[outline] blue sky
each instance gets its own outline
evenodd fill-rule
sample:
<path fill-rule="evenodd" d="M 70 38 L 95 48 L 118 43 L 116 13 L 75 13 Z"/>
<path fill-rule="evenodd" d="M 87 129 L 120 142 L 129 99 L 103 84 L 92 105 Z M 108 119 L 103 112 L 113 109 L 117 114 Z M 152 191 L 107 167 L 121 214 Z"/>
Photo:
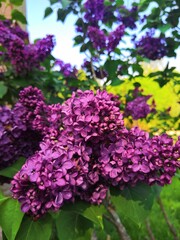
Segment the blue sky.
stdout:
<path fill-rule="evenodd" d="M 54 57 L 61 59 L 67 63 L 70 63 L 79 67 L 82 63 L 85 56 L 79 52 L 79 47 L 73 47 L 73 37 L 76 35 L 73 24 L 74 24 L 76 18 L 72 15 L 67 18 L 64 24 L 56 21 L 56 13 L 54 13 L 45 19 L 43 19 L 45 10 L 48 5 L 49 7 L 49 0 L 26 0 L 26 11 L 28 22 L 28 30 L 30 34 L 30 40 L 32 41 L 38 38 L 44 38 L 47 34 L 51 34 L 55 35 L 56 41 L 56 46 L 53 52 Z M 180 49 L 178 49 L 177 59 L 171 58 L 170 62 L 170 66 L 176 66 L 180 72 Z M 166 65 L 168 59 L 163 60 L 164 65 Z"/>
<path fill-rule="evenodd" d="M 84 55 L 79 53 L 79 48 L 77 47 L 73 47 L 73 40 L 72 40 L 75 35 L 75 32 L 73 24 L 75 19 L 75 17 L 71 15 L 66 19 L 65 24 L 56 21 L 56 13 L 53 14 L 45 19 L 43 19 L 44 15 L 44 11 L 47 6 L 49 6 L 49 1 L 47 0 L 26 0 L 26 11 L 28 22 L 28 30 L 30 34 L 30 40 L 32 41 L 35 39 L 44 37 L 48 34 L 52 34 L 55 35 L 56 41 L 56 46 L 53 52 L 53 55 L 57 58 L 61 59 L 66 62 L 68 63 L 69 62 L 74 65 L 79 66 L 80 66 L 83 61 L 84 57 Z"/>

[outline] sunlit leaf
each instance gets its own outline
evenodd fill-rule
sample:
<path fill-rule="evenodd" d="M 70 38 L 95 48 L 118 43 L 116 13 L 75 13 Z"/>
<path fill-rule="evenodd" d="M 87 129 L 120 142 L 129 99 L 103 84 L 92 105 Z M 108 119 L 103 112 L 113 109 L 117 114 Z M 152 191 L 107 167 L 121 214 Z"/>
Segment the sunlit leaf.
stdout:
<path fill-rule="evenodd" d="M 27 22 L 26 18 L 23 14 L 23 13 L 16 9 L 13 9 L 11 13 L 12 19 L 13 19 L 22 23 L 23 24 L 27 24 Z"/>
<path fill-rule="evenodd" d="M 20 209 L 20 205 L 18 201 L 10 198 L 7 198 L 0 206 L 0 225 L 8 240 L 14 240 L 19 229 L 23 218 L 24 214 Z"/>
<path fill-rule="evenodd" d="M 3 96 L 7 93 L 8 88 L 5 86 L 3 82 L 0 82 L 0 99 L 4 97 Z"/>
<path fill-rule="evenodd" d="M 49 240 L 51 236 L 52 230 L 52 218 L 49 216 L 51 215 L 47 215 L 42 217 L 38 220 L 37 221 L 33 221 L 29 216 L 24 216 L 23 221 L 19 230 L 17 236 L 16 240 Z"/>
<path fill-rule="evenodd" d="M 18 172 L 24 163 L 25 161 L 26 160 L 22 157 L 23 158 L 19 158 L 15 163 L 8 167 L 1 170 L 0 171 L 0 176 L 3 176 L 11 178 Z"/>
<path fill-rule="evenodd" d="M 45 18 L 52 14 L 53 13 L 53 9 L 51 7 L 47 7 L 45 10 L 44 17 Z"/>

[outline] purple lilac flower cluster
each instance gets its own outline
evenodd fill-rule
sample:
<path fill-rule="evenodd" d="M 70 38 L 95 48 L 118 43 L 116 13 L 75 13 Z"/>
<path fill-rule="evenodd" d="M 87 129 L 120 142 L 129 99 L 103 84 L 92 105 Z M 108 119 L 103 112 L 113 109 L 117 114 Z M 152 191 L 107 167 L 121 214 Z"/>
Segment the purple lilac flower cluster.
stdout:
<path fill-rule="evenodd" d="M 114 50 L 117 46 L 119 43 L 121 39 L 124 34 L 125 30 L 125 25 L 119 25 L 116 29 L 109 34 L 107 44 L 107 48 L 108 52 L 110 52 L 114 51 Z"/>
<path fill-rule="evenodd" d="M 23 112 L 22 108 L 15 108 L 11 110 L 10 108 L 6 107 L 0 107 L 0 169 L 1 169 L 10 165 L 14 162 L 20 157 L 24 157 L 26 158 L 32 155 L 38 148 L 41 137 L 39 133 L 30 129 L 28 129 L 26 124 L 23 120 L 22 116 Z"/>
<path fill-rule="evenodd" d="M 107 37 L 103 31 L 96 27 L 89 26 L 88 29 L 88 36 L 93 45 L 94 48 L 98 50 L 98 51 L 107 49 L 108 52 L 112 52 L 116 48 L 119 43 L 121 39 L 124 34 L 125 29 L 124 25 L 119 25 L 114 31 L 110 32 L 108 36 Z"/>
<path fill-rule="evenodd" d="M 47 105 L 41 91 L 38 88 L 28 87 L 20 92 L 19 96 L 19 100 L 12 109 L 5 107 L 0 107 L 0 169 L 6 167 L 10 165 L 14 162 L 20 157 L 28 157 L 34 154 L 39 148 L 39 144 L 45 136 L 53 137 L 58 135 L 58 130 L 61 125 L 61 108 L 62 108 L 60 104 Z"/>
<path fill-rule="evenodd" d="M 133 6 L 129 11 L 125 6 L 123 6 L 120 8 L 121 12 L 120 15 L 118 11 L 118 15 L 120 16 L 117 17 L 120 22 L 122 22 L 122 24 L 126 27 L 130 28 L 131 29 L 135 29 L 136 27 L 136 21 L 138 17 L 138 11 L 137 6 Z"/>
<path fill-rule="evenodd" d="M 122 113 L 119 110 L 119 102 L 117 97 L 104 91 L 99 91 L 95 94 L 89 90 L 84 92 L 79 90 L 75 93 L 63 105 L 46 105 L 40 91 L 38 103 L 35 98 L 35 94 L 38 90 L 30 87 L 21 91 L 19 104 L 24 105 L 31 113 L 26 120 L 32 129 L 36 129 L 43 137 L 38 151 L 29 157 L 21 169 L 14 177 L 12 181 L 12 189 L 13 197 L 19 200 L 22 211 L 33 216 L 35 220 L 50 210 L 56 211 L 69 201 L 73 202 L 77 199 L 81 199 L 96 204 L 101 204 L 106 195 L 107 191 L 110 186 L 115 186 L 121 189 L 127 186 L 133 186 L 142 181 L 148 184 L 157 184 L 162 185 L 170 183 L 171 179 L 179 165 L 178 160 L 180 156 L 179 145 L 180 147 L 180 139 L 173 145 L 172 139 L 166 135 L 158 136 L 150 138 L 148 134 L 136 127 L 130 130 L 125 129 Z"/>
<path fill-rule="evenodd" d="M 88 29 L 88 36 L 93 45 L 94 48 L 98 50 L 101 50 L 106 48 L 106 37 L 103 31 L 101 30 L 97 27 L 89 26 Z"/>
<path fill-rule="evenodd" d="M 147 100 L 152 96 L 139 96 L 137 97 L 133 100 L 127 103 L 127 105 L 125 109 L 125 115 L 128 116 L 132 116 L 133 119 L 136 120 L 143 118 L 146 118 L 147 115 L 153 111 L 150 109 L 150 105 L 147 104 Z"/>
<path fill-rule="evenodd" d="M 166 43 L 165 39 L 160 37 L 158 38 L 153 37 L 151 32 L 149 33 L 148 33 L 144 36 L 138 41 L 135 44 L 136 47 L 139 55 L 140 55 L 143 57 L 153 60 L 155 60 L 163 58 L 167 53 Z"/>
<path fill-rule="evenodd" d="M 70 77 L 75 78 L 77 77 L 78 69 L 77 71 L 76 67 L 72 67 L 70 63 L 65 63 L 61 60 L 56 60 L 55 65 L 56 66 L 60 67 L 60 72 L 66 77 Z"/>
<path fill-rule="evenodd" d="M 134 186 L 141 181 L 151 185 L 156 183 L 162 186 L 166 184 L 170 184 L 172 176 L 175 174 L 176 170 L 180 166 L 178 160 L 180 156 L 179 151 L 177 147 L 180 143 L 180 137 L 174 147 L 173 145 L 173 141 L 170 137 L 165 134 L 151 138 L 150 139 L 148 133 L 141 131 L 137 126 L 128 131 L 122 135 L 114 142 L 109 144 L 108 146 L 104 145 L 101 146 L 101 155 L 99 159 L 101 171 L 101 173 L 109 183 L 122 189 L 126 186 Z"/>
<path fill-rule="evenodd" d="M 104 0 L 87 0 L 84 5 L 85 11 L 86 11 L 85 13 L 85 17 L 84 15 L 85 20 L 86 20 L 93 25 L 95 24 L 96 25 L 98 21 L 103 19 L 104 15 L 105 6 L 104 5 Z"/>
<path fill-rule="evenodd" d="M 5 49 L 4 54 L 5 60 L 10 62 L 16 74 L 22 76 L 26 75 L 30 72 L 35 68 L 39 68 L 40 67 L 40 63 L 48 56 L 49 56 L 54 46 L 54 39 L 52 35 L 49 35 L 45 38 L 39 40 L 34 44 L 26 44 L 26 43 L 28 36 L 18 25 L 13 26 L 5 22 L 1 21 L 0 24 L 0 43 L 4 48 Z"/>

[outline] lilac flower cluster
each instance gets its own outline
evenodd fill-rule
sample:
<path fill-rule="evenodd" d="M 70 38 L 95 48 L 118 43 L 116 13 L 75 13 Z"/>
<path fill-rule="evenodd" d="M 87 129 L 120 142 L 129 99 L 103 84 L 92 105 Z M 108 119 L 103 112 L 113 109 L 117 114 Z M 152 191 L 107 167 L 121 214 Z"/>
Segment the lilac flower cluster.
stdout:
<path fill-rule="evenodd" d="M 107 48 L 108 52 L 110 52 L 114 51 L 114 50 L 117 46 L 119 43 L 121 39 L 124 34 L 125 30 L 125 25 L 119 25 L 116 29 L 109 34 L 107 44 Z"/>
<path fill-rule="evenodd" d="M 40 134 L 35 131 L 28 129 L 26 124 L 23 120 L 22 116 L 23 112 L 22 108 L 15 108 L 11 110 L 10 108 L 6 107 L 0 107 L 0 169 L 1 169 L 10 165 L 14 162 L 20 157 L 26 157 L 26 158 L 33 154 L 38 148 L 41 138 Z"/>
<path fill-rule="evenodd" d="M 163 58 L 167 53 L 166 43 L 165 39 L 160 37 L 158 38 L 153 37 L 152 34 L 153 33 L 147 33 L 145 37 L 144 35 L 140 40 L 135 43 L 135 45 L 137 49 L 138 54 L 142 56 L 143 57 L 153 60 L 155 60 Z"/>
<path fill-rule="evenodd" d="M 125 6 L 122 6 L 120 10 L 121 10 L 121 13 L 120 14 L 118 13 L 119 14 L 118 19 L 124 26 L 129 28 L 131 29 L 135 29 L 136 27 L 136 21 L 138 17 L 138 11 L 137 6 L 133 6 L 129 11 Z"/>
<path fill-rule="evenodd" d="M 138 182 L 142 181 L 151 185 L 156 183 L 162 186 L 166 184 L 170 184 L 172 176 L 174 176 L 176 169 L 180 167 L 178 160 L 180 156 L 179 151 L 177 149 L 180 143 L 180 138 L 173 147 L 173 141 L 170 137 L 165 134 L 151 138 L 150 139 L 148 133 L 142 131 L 137 127 L 136 127 L 128 131 L 119 137 L 116 142 L 111 143 L 109 146 L 103 145 L 101 147 L 101 155 L 99 159 L 101 171 L 101 173 L 105 178 L 108 182 L 114 186 L 119 186 L 122 190 L 126 186 L 135 186 Z"/>
<path fill-rule="evenodd" d="M 86 11 L 85 13 L 85 17 L 84 15 L 85 20 L 86 20 L 93 25 L 95 24 L 96 25 L 98 21 L 103 19 L 104 15 L 105 6 L 104 5 L 104 0 L 87 0 L 84 5 L 85 11 Z"/>
<path fill-rule="evenodd" d="M 106 48 L 106 37 L 103 31 L 96 27 L 90 26 L 88 28 L 88 36 L 93 45 L 94 48 L 98 50 L 101 50 Z"/>
<path fill-rule="evenodd" d="M 128 116 L 132 116 L 133 119 L 136 120 L 143 118 L 147 118 L 145 117 L 151 112 L 153 111 L 150 109 L 150 105 L 147 104 L 147 100 L 152 96 L 139 96 L 137 97 L 133 100 L 127 103 L 127 105 L 125 109 L 125 115 Z"/>
<path fill-rule="evenodd" d="M 55 65 L 56 66 L 60 67 L 60 72 L 66 77 L 70 77 L 75 78 L 77 77 L 78 69 L 77 71 L 76 67 L 72 67 L 70 63 L 65 63 L 61 60 L 56 60 Z"/>
<path fill-rule="evenodd" d="M 107 191 L 110 186 L 115 186 L 121 189 L 127 185 L 134 186 L 140 181 L 145 182 L 150 185 L 156 183 L 162 185 L 170 183 L 171 179 L 179 165 L 178 160 L 180 156 L 179 148 L 180 144 L 180 138 L 173 146 L 173 140 L 166 135 L 158 136 L 150 138 L 148 133 L 144 132 L 137 128 L 127 130 L 124 125 L 122 113 L 119 110 L 119 102 L 117 97 L 104 91 L 99 91 L 95 94 L 89 90 L 84 92 L 79 90 L 75 93 L 62 105 L 46 105 L 41 93 L 39 91 L 39 98 L 36 96 L 38 89 L 30 87 L 20 92 L 20 99 L 18 105 L 24 106 L 30 113 L 26 112 L 27 118 L 22 122 L 28 122 L 30 128 L 41 134 L 43 138 L 40 144 L 40 149 L 34 154 L 30 156 L 12 181 L 12 189 L 13 197 L 19 200 L 22 211 L 33 216 L 35 220 L 50 210 L 56 211 L 69 201 L 73 202 L 77 199 L 81 199 L 94 204 L 101 204 L 106 195 Z"/>
<path fill-rule="evenodd" d="M 22 76 L 26 75 L 30 72 L 35 68 L 39 68 L 40 67 L 40 63 L 48 56 L 49 56 L 54 46 L 54 40 L 52 35 L 48 35 L 47 37 L 37 41 L 35 44 L 26 44 L 26 41 L 28 37 L 28 35 L 18 26 L 17 25 L 13 27 L 9 24 L 7 24 L 1 21 L 0 24 L 0 44 L 4 47 L 5 51 L 4 52 L 5 60 L 10 62 L 16 74 Z"/>
<path fill-rule="evenodd" d="M 16 35 L 22 39 L 24 40 L 28 40 L 29 36 L 27 32 L 22 29 L 18 24 L 17 22 L 13 22 L 10 20 L 4 20 L 0 22 L 1 27 L 2 26 L 4 26 L 8 27 L 11 32 L 12 33 Z"/>
<path fill-rule="evenodd" d="M 108 52 L 112 52 L 116 48 L 119 43 L 121 39 L 124 34 L 125 29 L 124 25 L 119 25 L 114 31 L 110 32 L 108 36 L 107 37 L 103 31 L 96 27 L 89 26 L 88 29 L 88 36 L 93 45 L 94 48 L 98 50 L 98 51 L 107 49 Z"/>

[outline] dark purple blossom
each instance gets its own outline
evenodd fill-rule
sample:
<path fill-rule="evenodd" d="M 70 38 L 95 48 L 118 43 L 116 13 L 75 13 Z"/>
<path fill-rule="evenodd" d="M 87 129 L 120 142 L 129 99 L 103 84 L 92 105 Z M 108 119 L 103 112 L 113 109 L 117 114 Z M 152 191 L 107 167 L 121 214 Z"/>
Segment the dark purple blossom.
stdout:
<path fill-rule="evenodd" d="M 96 27 L 90 26 L 88 28 L 88 36 L 93 45 L 94 48 L 98 50 L 102 50 L 106 48 L 106 37 L 103 31 Z"/>
<path fill-rule="evenodd" d="M 61 60 L 56 60 L 55 65 L 56 66 L 60 67 L 60 72 L 66 77 L 78 78 L 77 77 L 78 69 L 77 71 L 76 67 L 71 66 L 71 64 L 69 63 L 65 63 Z"/>
<path fill-rule="evenodd" d="M 179 149 L 180 143 L 180 138 L 174 145 L 172 139 L 165 134 L 150 138 L 148 133 L 142 131 L 137 127 L 127 130 L 124 126 L 122 115 L 119 110 L 119 102 L 117 97 L 104 91 L 97 91 L 96 95 L 93 91 L 84 91 L 79 90 L 75 93 L 62 105 L 46 105 L 42 94 L 35 88 L 30 87 L 21 92 L 19 102 L 14 109 L 18 114 L 13 116 L 21 119 L 15 121 L 19 129 L 23 130 L 24 135 L 30 143 L 29 148 L 34 143 L 28 134 L 30 130 L 41 135 L 41 140 L 38 141 L 38 148 L 26 156 L 27 160 L 20 170 L 14 177 L 11 190 L 14 198 L 20 202 L 22 211 L 33 216 L 35 220 L 49 211 L 57 211 L 67 202 L 74 202 L 77 198 L 95 204 L 101 204 L 107 193 L 109 186 L 115 186 L 121 189 L 127 186 L 134 186 L 141 181 L 151 185 L 156 183 L 162 186 L 170 183 L 176 171 L 180 166 L 178 159 L 180 155 Z M 9 144 L 12 139 L 5 136 L 7 133 L 12 135 L 16 140 L 21 139 L 26 142 L 17 131 L 13 131 L 12 121 L 13 117 L 11 111 L 7 108 L 3 108 L 1 112 L 0 130 L 0 141 L 9 147 L 15 145 Z M 30 111 L 30 118 L 24 118 L 23 108 L 25 109 L 27 116 Z M 16 151 L 12 148 L 12 156 L 16 156 Z M 23 145 L 23 150 L 27 148 Z M 34 93 L 38 93 L 36 97 Z M 22 111 L 18 113 L 18 109 Z"/>
<path fill-rule="evenodd" d="M 156 38 L 152 36 L 152 33 L 147 33 L 147 34 L 140 39 L 140 40 L 135 43 L 135 45 L 137 49 L 138 54 L 142 56 L 143 57 L 153 60 L 155 60 L 163 58 L 165 55 L 166 57 L 167 51 L 166 42 L 164 38 L 158 37 L 160 38 Z"/>
<path fill-rule="evenodd" d="M 92 24 L 90 25 L 97 24 L 98 21 L 103 19 L 104 15 L 104 0 L 87 0 L 84 5 L 85 9 L 85 14 L 84 18 L 90 23 Z"/>
<path fill-rule="evenodd" d="M 153 111 L 150 109 L 150 105 L 147 104 L 147 100 L 152 96 L 140 96 L 131 101 L 127 103 L 127 105 L 125 109 L 125 114 L 128 116 L 133 116 L 131 117 L 135 120 L 139 119 L 144 118 L 151 112 Z"/>
<path fill-rule="evenodd" d="M 113 95 L 109 94 L 105 91 L 97 91 L 96 95 L 91 91 L 85 91 L 77 90 L 77 97 L 75 94 L 63 104 L 62 108 L 63 118 L 63 123 L 66 127 L 69 132 L 73 131 L 73 136 L 79 134 L 87 140 L 94 137 L 97 139 L 99 138 L 103 138 L 107 135 L 111 133 L 115 133 L 115 131 L 124 128 L 124 124 L 122 115 L 119 110 L 119 102 L 115 99 Z"/>
<path fill-rule="evenodd" d="M 107 41 L 107 48 L 108 52 L 110 52 L 114 51 L 115 47 L 116 48 L 120 41 L 123 35 L 124 35 L 125 27 L 124 25 L 121 25 L 119 26 L 113 31 L 109 34 Z"/>
<path fill-rule="evenodd" d="M 20 157 L 28 157 L 33 154 L 38 148 L 40 140 L 41 142 L 41 137 L 39 133 L 28 128 L 26 124 L 21 117 L 22 115 L 22 109 L 12 109 L 12 110 L 6 107 L 0 107 L 0 169 L 6 167 L 10 165 L 14 162 Z"/>
<path fill-rule="evenodd" d="M 54 40 L 52 35 L 48 35 L 47 37 L 37 41 L 35 44 L 29 44 L 28 41 L 28 34 L 25 32 L 17 25 L 9 24 L 11 23 L 5 24 L 4 22 L 0 21 L 0 43 L 4 49 L 4 57 L 5 61 L 9 61 L 12 65 L 13 69 L 17 75 L 25 76 L 31 72 L 36 68 L 40 68 L 40 63 L 45 60 L 46 57 L 49 56 L 54 46 Z"/>
<path fill-rule="evenodd" d="M 133 6 L 129 11 L 125 6 L 122 6 L 120 10 L 120 13 L 118 13 L 119 17 L 118 15 L 118 20 L 121 21 L 124 26 L 131 29 L 135 29 L 136 27 L 136 22 L 138 18 L 138 11 L 137 6 Z"/>

